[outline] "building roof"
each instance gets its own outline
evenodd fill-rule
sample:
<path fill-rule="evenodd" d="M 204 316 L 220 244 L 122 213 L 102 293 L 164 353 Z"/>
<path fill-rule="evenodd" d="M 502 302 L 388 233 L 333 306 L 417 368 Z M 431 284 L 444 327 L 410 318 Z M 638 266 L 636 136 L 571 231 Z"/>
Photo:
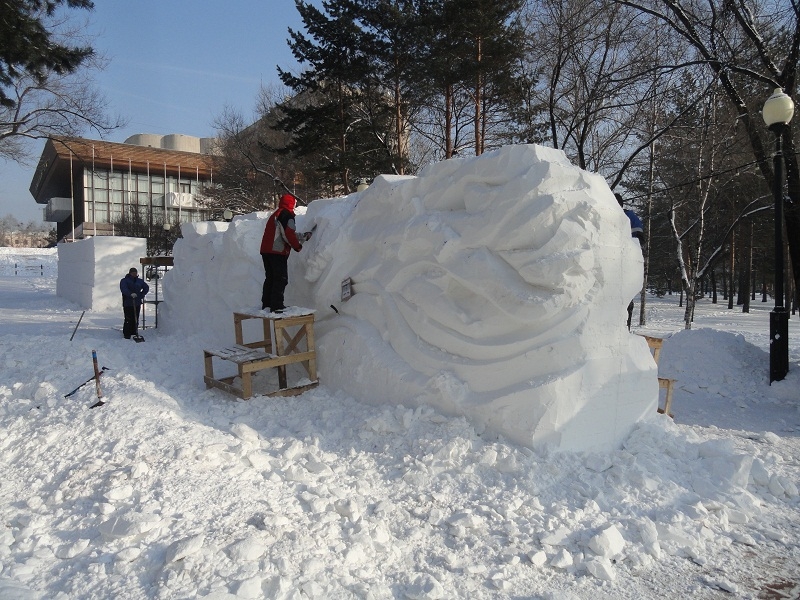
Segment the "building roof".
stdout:
<path fill-rule="evenodd" d="M 70 172 L 70 163 L 74 169 L 91 168 L 113 169 L 122 172 L 146 173 L 149 169 L 153 174 L 164 173 L 175 176 L 180 172 L 184 176 L 196 176 L 203 180 L 210 180 L 216 158 L 212 155 L 88 139 L 73 137 L 50 137 L 45 145 L 29 189 L 37 203 L 46 204 L 51 197 L 63 195 L 65 183 L 69 190 Z"/>

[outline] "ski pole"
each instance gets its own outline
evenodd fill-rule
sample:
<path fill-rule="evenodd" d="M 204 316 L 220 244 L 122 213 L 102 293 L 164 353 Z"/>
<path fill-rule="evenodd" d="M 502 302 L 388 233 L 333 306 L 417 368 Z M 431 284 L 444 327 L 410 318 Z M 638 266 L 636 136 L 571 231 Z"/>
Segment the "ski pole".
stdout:
<path fill-rule="evenodd" d="M 77 330 L 85 313 L 85 309 L 81 315 L 74 329 L 70 338 L 70 341 L 72 341 Z"/>
<path fill-rule="evenodd" d="M 77 387 L 64 396 L 65 399 L 73 395 L 82 388 L 96 378 L 94 375 L 88 379 Z M 101 375 L 103 371 L 109 370 L 104 366 L 101 370 Z"/>

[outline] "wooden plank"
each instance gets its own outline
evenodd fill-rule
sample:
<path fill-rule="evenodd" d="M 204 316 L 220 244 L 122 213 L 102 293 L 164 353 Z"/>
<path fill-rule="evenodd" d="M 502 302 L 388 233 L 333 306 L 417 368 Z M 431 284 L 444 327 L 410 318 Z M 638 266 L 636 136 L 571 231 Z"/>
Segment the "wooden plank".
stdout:
<path fill-rule="evenodd" d="M 305 364 L 310 380 L 317 380 L 316 365 L 315 339 L 314 334 L 313 323 L 310 323 L 307 328 L 307 346 L 309 350 L 314 352 L 314 356 L 308 360 Z"/>
<path fill-rule="evenodd" d="M 293 337 L 285 328 L 281 329 L 285 340 L 289 343 L 284 349 L 284 354 L 291 354 L 298 346 L 300 342 L 306 339 L 306 329 L 307 325 L 300 326 L 300 328 Z"/>
<path fill-rule="evenodd" d="M 283 336 L 279 332 L 279 327 L 274 323 L 275 327 L 275 334 L 274 338 L 275 344 L 275 353 L 280 356 L 285 354 L 283 343 Z M 282 389 L 288 388 L 285 362 L 283 365 L 277 366 L 278 371 L 279 387 Z"/>
<path fill-rule="evenodd" d="M 208 349 L 204 349 L 205 353 L 233 362 L 237 364 L 242 364 L 258 360 L 273 358 L 276 356 L 267 353 L 262 350 L 238 344 L 221 348 Z"/>
<path fill-rule="evenodd" d="M 210 354 L 204 351 L 204 370 L 205 376 L 213 378 L 213 356 Z"/>
<path fill-rule="evenodd" d="M 295 396 L 300 394 L 310 389 L 317 387 L 319 382 L 315 380 L 314 382 L 307 384 L 290 388 L 280 389 L 274 392 L 263 394 L 268 397 L 280 397 Z"/>
<path fill-rule="evenodd" d="M 242 320 L 245 318 L 239 313 L 234 313 L 233 317 L 234 319 L 235 339 L 236 343 L 241 345 L 244 344 L 243 339 Z"/>
<path fill-rule="evenodd" d="M 658 408 L 658 413 L 666 414 L 674 418 L 674 416 L 671 412 L 671 406 L 673 397 L 674 385 L 676 380 L 662 377 L 658 377 L 659 389 L 666 389 L 666 395 L 664 408 Z M 657 366 L 658 366 L 661 351 L 663 347 L 664 339 L 651 336 L 641 335 L 646 339 L 648 346 L 652 351 L 654 360 Z"/>
<path fill-rule="evenodd" d="M 225 348 L 204 350 L 207 362 L 213 355 L 223 360 L 227 360 L 241 366 L 244 372 L 251 372 L 268 368 L 274 368 L 305 361 L 315 358 L 315 352 L 309 351 L 282 356 L 269 354 L 257 349 L 244 346 L 234 346 Z"/>
<path fill-rule="evenodd" d="M 242 390 L 232 385 L 216 379 L 212 377 L 205 376 L 204 381 L 207 387 L 215 387 L 240 398 L 245 399 Z"/>
<path fill-rule="evenodd" d="M 314 322 L 314 313 L 307 313 L 309 314 L 293 315 L 279 314 L 271 317 L 277 322 L 279 322 L 282 326 L 287 327 L 296 325 L 300 325 L 306 323 Z"/>
<path fill-rule="evenodd" d="M 266 319 L 262 319 L 262 323 L 263 333 L 262 339 L 264 344 L 264 350 L 269 353 L 273 353 L 273 348 L 271 330 L 271 324 L 270 320 Z"/>
<path fill-rule="evenodd" d="M 649 347 L 653 352 L 653 358 L 657 365 L 658 365 L 660 355 L 663 345 L 663 339 L 644 335 Z"/>
<path fill-rule="evenodd" d="M 266 352 L 272 352 L 272 346 L 270 328 L 270 320 L 265 314 L 253 314 L 242 312 L 235 312 L 233 318 L 234 318 L 235 340 L 237 344 L 252 347 L 263 347 Z M 260 340 L 256 340 L 252 342 L 244 343 L 243 328 L 242 322 L 250 319 L 260 319 L 262 322 L 263 336 Z"/>
<path fill-rule="evenodd" d="M 246 395 L 244 391 L 228 382 L 235 378 L 225 378 L 225 380 L 220 380 L 209 377 L 204 377 L 204 382 L 208 388 L 215 387 L 242 399 L 246 400 L 251 398 L 254 394 Z M 298 386 L 278 390 L 257 395 L 268 397 L 287 397 L 299 395 L 309 390 L 319 386 L 318 380 L 310 383 Z"/>
<path fill-rule="evenodd" d="M 240 365 L 240 373 L 242 385 L 242 399 L 249 399 L 253 395 L 252 380 L 252 373 L 245 371 Z"/>
<path fill-rule="evenodd" d="M 663 410 L 659 408 L 659 412 L 664 413 L 673 418 L 675 418 L 671 411 L 671 407 L 675 380 L 673 379 L 664 378 L 658 377 L 659 389 L 666 389 L 666 394 L 664 408 Z"/>
<path fill-rule="evenodd" d="M 298 363 L 309 360 L 315 356 L 315 352 L 305 352 L 282 356 L 268 355 L 271 357 L 241 364 L 244 371 L 251 372 L 268 368 L 275 368 L 284 367 L 285 365 Z"/>
<path fill-rule="evenodd" d="M 271 343 L 269 339 L 265 339 L 265 340 L 249 342 L 248 343 L 240 344 L 249 348 L 261 349 L 268 354 L 271 354 Z"/>

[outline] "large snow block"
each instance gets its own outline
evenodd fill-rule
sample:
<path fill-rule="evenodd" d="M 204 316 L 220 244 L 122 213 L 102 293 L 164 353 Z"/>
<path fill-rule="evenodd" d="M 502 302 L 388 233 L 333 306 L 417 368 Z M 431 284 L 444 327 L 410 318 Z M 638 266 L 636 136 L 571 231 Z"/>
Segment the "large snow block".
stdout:
<path fill-rule="evenodd" d="M 313 201 L 296 219 L 298 232 L 318 228 L 299 254 L 292 252 L 286 302 L 317 310 L 315 331 L 320 382 L 366 402 L 433 406 L 445 414 L 466 416 L 485 434 L 500 435 L 531 447 L 546 445 L 563 450 L 616 447 L 637 421 L 655 416 L 658 397 L 657 369 L 644 340 L 626 329 L 626 306 L 642 286 L 643 264 L 639 243 L 630 236 L 630 224 L 602 177 L 573 167 L 561 152 L 534 145 L 504 147 L 479 157 L 451 159 L 428 167 L 416 177 L 380 176 L 368 189 L 342 198 Z M 167 327 L 211 335 L 227 343 L 233 336 L 231 311 L 259 306 L 264 273 L 258 251 L 267 213 L 237 217 L 227 228 L 193 226 L 175 246 L 175 267 L 165 279 Z M 341 301 L 342 280 L 351 279 L 352 298 Z"/>
<path fill-rule="evenodd" d="M 58 244 L 58 273 L 56 291 L 57 295 L 73 302 L 83 309 L 104 310 L 121 306 L 121 296 L 118 283 L 133 266 L 141 271 L 140 258 L 146 257 L 146 239 L 140 238 L 109 236 L 107 237 L 94 237 L 70 243 Z"/>

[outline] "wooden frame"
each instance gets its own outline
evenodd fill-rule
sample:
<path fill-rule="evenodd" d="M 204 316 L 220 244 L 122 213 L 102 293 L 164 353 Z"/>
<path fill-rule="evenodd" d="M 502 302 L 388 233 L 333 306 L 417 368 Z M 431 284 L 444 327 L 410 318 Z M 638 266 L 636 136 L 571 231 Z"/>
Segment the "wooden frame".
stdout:
<path fill-rule="evenodd" d="M 671 411 L 671 406 L 673 397 L 674 385 L 676 380 L 667 378 L 658 377 L 659 390 L 663 389 L 666 390 L 665 404 L 663 409 L 659 406 L 658 413 L 666 414 L 672 418 L 675 418 Z M 664 339 L 650 336 L 643 335 L 647 342 L 657 366 L 659 361 L 660 355 L 663 345 Z"/>
<path fill-rule="evenodd" d="M 288 316 L 259 312 L 234 312 L 234 324 L 236 344 L 222 348 L 204 350 L 204 381 L 207 387 L 216 387 L 241 398 L 248 399 L 253 395 L 252 378 L 253 373 L 270 368 L 277 368 L 279 389 L 262 395 L 270 396 L 289 396 L 299 394 L 318 385 L 314 334 L 313 329 L 314 317 L 313 313 L 294 316 Z M 286 365 L 302 363 L 312 383 L 292 387 L 288 387 Z M 233 384 L 237 376 L 218 378 L 214 376 L 214 357 L 235 363 L 241 383 L 240 388 Z M 245 343 L 242 322 L 249 319 L 260 319 L 262 323 L 263 338 Z M 301 348 L 305 339 L 305 349 Z"/>

